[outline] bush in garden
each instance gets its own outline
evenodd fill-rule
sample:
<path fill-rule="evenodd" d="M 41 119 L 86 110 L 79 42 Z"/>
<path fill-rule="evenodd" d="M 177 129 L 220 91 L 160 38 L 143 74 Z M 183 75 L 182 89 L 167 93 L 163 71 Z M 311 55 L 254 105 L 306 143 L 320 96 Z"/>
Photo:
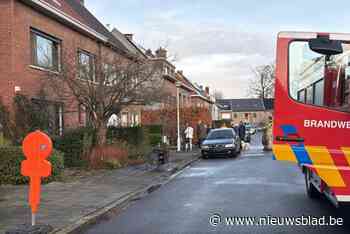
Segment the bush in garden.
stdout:
<path fill-rule="evenodd" d="M 131 145 L 138 145 L 143 144 L 146 139 L 145 133 L 145 129 L 141 127 L 127 127 L 123 128 L 119 127 L 109 127 L 107 133 L 107 139 L 111 141 L 124 141 Z"/>
<path fill-rule="evenodd" d="M 162 134 L 162 126 L 160 125 L 148 125 L 143 128 L 146 128 L 149 132 L 151 134 Z"/>
<path fill-rule="evenodd" d="M 88 158 L 89 164 L 89 166 L 93 169 L 101 169 L 105 168 L 110 169 L 115 169 L 123 167 L 127 165 L 128 163 L 128 155 L 127 144 L 123 142 L 118 142 L 120 143 L 115 143 L 111 145 L 99 146 L 94 147 L 89 154 Z"/>
<path fill-rule="evenodd" d="M 95 133 L 94 129 L 87 127 L 80 128 L 74 129 L 65 132 L 64 136 L 54 139 L 54 145 L 56 149 L 64 153 L 65 159 L 65 163 L 66 167 L 80 167 L 87 166 L 87 162 L 86 155 L 88 155 L 95 142 Z"/>
<path fill-rule="evenodd" d="M 11 144 L 11 142 L 7 139 L 5 137 L 3 133 L 1 131 L 0 133 L 0 147 L 3 146 L 10 146 Z"/>
<path fill-rule="evenodd" d="M 23 177 L 20 173 L 21 167 L 21 163 L 25 158 L 22 151 L 22 148 L 17 146 L 6 146 L 4 147 L 0 147 L 0 184 L 12 184 L 16 185 L 28 183 L 28 177 Z M 59 179 L 63 171 L 64 167 L 64 158 L 62 153 L 58 151 L 53 151 L 52 155 L 47 160 L 51 162 L 52 168 L 52 175 L 49 177 L 44 179 L 45 184 L 46 183 L 57 180 Z"/>
<path fill-rule="evenodd" d="M 145 131 L 146 129 L 148 140 L 150 145 L 154 147 L 155 146 L 160 145 L 158 144 L 162 143 L 162 126 L 160 125 L 149 125 L 144 127 Z"/>

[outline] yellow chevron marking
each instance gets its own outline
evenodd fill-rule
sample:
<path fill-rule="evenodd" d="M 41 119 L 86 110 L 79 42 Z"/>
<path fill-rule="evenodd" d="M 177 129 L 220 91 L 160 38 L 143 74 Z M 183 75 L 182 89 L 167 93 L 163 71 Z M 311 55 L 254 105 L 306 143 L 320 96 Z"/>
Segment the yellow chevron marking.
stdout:
<path fill-rule="evenodd" d="M 306 150 L 307 151 L 312 162 L 317 172 L 317 173 L 326 184 L 331 187 L 346 187 L 346 185 L 338 169 L 335 165 L 331 155 L 330 154 L 327 148 L 323 146 L 305 146 Z"/>
<path fill-rule="evenodd" d="M 287 161 L 297 162 L 296 156 L 292 150 L 292 148 L 288 145 L 273 145 L 273 152 L 276 158 L 276 160 Z"/>
<path fill-rule="evenodd" d="M 348 147 L 342 147 L 341 149 L 343 152 L 349 165 L 350 165 L 350 148 Z"/>

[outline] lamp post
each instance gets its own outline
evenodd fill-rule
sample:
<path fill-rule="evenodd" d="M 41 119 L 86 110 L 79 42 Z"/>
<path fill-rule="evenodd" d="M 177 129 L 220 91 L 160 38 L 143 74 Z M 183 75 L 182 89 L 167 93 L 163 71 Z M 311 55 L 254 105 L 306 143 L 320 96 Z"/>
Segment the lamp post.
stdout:
<path fill-rule="evenodd" d="M 180 104 L 179 91 L 180 93 L 179 89 L 181 86 L 181 82 L 177 81 L 176 83 L 177 91 L 177 151 L 180 152 L 181 150 L 181 145 L 180 128 Z"/>

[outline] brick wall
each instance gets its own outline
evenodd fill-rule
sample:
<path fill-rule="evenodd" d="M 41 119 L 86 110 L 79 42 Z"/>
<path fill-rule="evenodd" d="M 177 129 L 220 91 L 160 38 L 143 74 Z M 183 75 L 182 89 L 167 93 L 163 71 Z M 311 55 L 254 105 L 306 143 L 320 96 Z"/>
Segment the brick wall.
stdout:
<path fill-rule="evenodd" d="M 11 91 L 15 90 L 14 89 L 10 78 L 12 63 L 11 64 L 12 58 L 11 52 L 12 34 L 12 18 L 13 0 L 2 0 L 0 3 L 0 62 L 0 91 L 2 98 L 5 103 L 8 103 L 10 99 L 9 92 L 9 86 L 12 86 Z"/>
<path fill-rule="evenodd" d="M 18 1 L 12 0 L 1 0 L 0 3 L 0 65 L 0 75 L 1 73 L 0 86 L 1 96 L 5 97 L 4 103 L 10 106 L 15 93 L 13 88 L 18 85 L 21 89 L 21 93 L 35 98 L 42 86 L 41 79 L 47 79 L 47 72 L 32 67 L 31 54 L 30 29 L 33 28 L 41 31 L 62 41 L 61 45 L 63 53 L 62 61 L 69 61 L 73 67 L 75 65 L 77 50 L 82 49 L 97 56 L 102 55 L 106 57 L 111 57 L 116 54 L 109 48 L 102 46 L 92 39 L 38 12 Z M 79 123 L 78 103 L 73 101 L 65 102 L 64 111 L 65 109 L 64 120 L 65 128 L 76 127 L 84 123 Z M 51 93 L 49 99 L 53 101 L 61 101 Z"/>

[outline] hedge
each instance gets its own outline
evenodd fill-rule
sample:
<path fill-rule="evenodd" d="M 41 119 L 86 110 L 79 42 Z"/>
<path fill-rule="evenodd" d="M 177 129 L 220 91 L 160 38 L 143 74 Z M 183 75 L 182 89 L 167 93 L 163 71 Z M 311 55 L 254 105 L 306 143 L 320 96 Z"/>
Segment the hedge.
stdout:
<path fill-rule="evenodd" d="M 148 132 L 149 142 L 151 146 L 156 146 L 160 143 L 162 142 L 162 125 L 148 125 L 144 127 Z"/>
<path fill-rule="evenodd" d="M 28 183 L 28 177 L 23 177 L 20 173 L 21 163 L 25 158 L 22 151 L 22 148 L 17 146 L 8 146 L 4 147 L 0 147 L 0 184 L 11 184 L 15 185 Z M 48 159 L 52 165 L 52 175 L 49 177 L 44 179 L 45 184 L 46 183 L 57 180 L 61 175 L 64 168 L 64 161 L 63 154 L 58 151 L 54 151 Z"/>
<path fill-rule="evenodd" d="M 64 133 L 64 136 L 54 139 L 54 148 L 64 153 L 64 159 L 66 167 L 82 167 L 87 165 L 87 161 L 84 157 L 89 151 L 94 144 L 95 138 L 94 129 L 89 127 L 84 127 L 80 128 L 74 129 L 68 131 Z"/>
<path fill-rule="evenodd" d="M 107 139 L 112 140 L 124 141 L 128 143 L 130 145 L 138 146 L 145 143 L 148 139 L 148 134 L 146 130 L 144 128 L 140 127 L 129 127 L 123 128 L 113 127 L 109 127 L 107 133 Z"/>
<path fill-rule="evenodd" d="M 79 128 L 70 130 L 64 133 L 64 136 L 54 139 L 54 145 L 56 149 L 64 153 L 65 167 L 83 167 L 88 165 L 88 161 L 85 156 L 87 155 L 95 144 L 95 130 L 90 127 Z M 157 146 L 161 141 L 161 135 L 162 127 L 159 125 L 149 125 L 151 126 L 139 127 L 128 127 L 124 128 L 116 127 L 110 127 L 107 131 L 107 140 L 111 142 L 120 141 L 127 143 L 130 146 L 135 149 L 130 152 L 133 155 L 140 155 L 143 149 L 147 149 L 151 146 Z"/>
<path fill-rule="evenodd" d="M 149 132 L 151 134 L 160 134 L 161 136 L 162 132 L 162 125 L 148 125 L 143 128 L 146 128 Z"/>

